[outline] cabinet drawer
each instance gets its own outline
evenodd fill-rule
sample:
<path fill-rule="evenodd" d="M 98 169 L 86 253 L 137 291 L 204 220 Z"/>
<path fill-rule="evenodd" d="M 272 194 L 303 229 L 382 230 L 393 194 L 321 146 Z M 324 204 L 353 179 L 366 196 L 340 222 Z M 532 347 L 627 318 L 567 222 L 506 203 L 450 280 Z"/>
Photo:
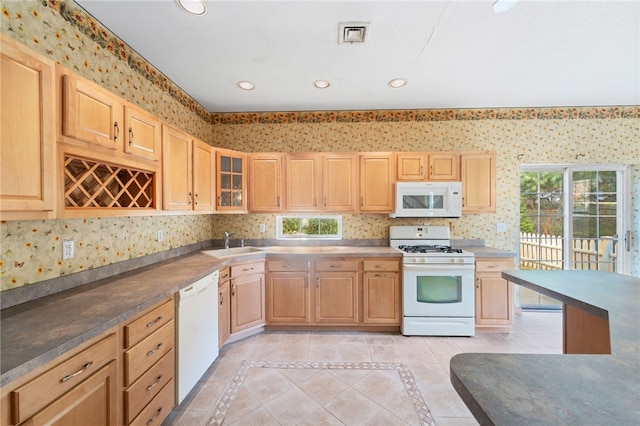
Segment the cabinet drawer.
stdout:
<path fill-rule="evenodd" d="M 230 269 L 229 267 L 225 267 L 222 269 L 220 269 L 219 274 L 219 282 L 222 283 L 230 278 Z"/>
<path fill-rule="evenodd" d="M 171 411 L 175 405 L 174 381 L 170 380 L 162 389 L 158 394 L 142 411 L 130 424 L 132 426 L 156 426 L 161 424 Z"/>
<path fill-rule="evenodd" d="M 309 261 L 268 261 L 267 267 L 270 272 L 304 272 L 309 271 Z"/>
<path fill-rule="evenodd" d="M 233 278 L 240 276 L 253 274 L 264 273 L 264 262 L 255 262 L 253 263 L 249 263 L 233 265 L 230 266 L 230 277 Z"/>
<path fill-rule="evenodd" d="M 174 322 L 170 321 L 158 330 L 124 353 L 124 385 L 128 386 L 174 347 Z"/>
<path fill-rule="evenodd" d="M 124 327 L 124 348 L 127 349 L 136 344 L 174 318 L 174 305 L 173 300 L 170 300 Z"/>
<path fill-rule="evenodd" d="M 514 268 L 514 263 L 512 258 L 506 258 L 502 259 L 497 259 L 477 260 L 475 261 L 476 272 L 483 272 L 500 271 Z"/>
<path fill-rule="evenodd" d="M 11 392 L 11 399 L 13 410 L 13 422 L 18 423 L 24 421 L 60 396 L 83 381 L 112 360 L 116 359 L 117 345 L 115 333 L 107 337 L 86 349 L 74 355 L 26 384 Z"/>
<path fill-rule="evenodd" d="M 363 270 L 369 272 L 400 271 L 400 262 L 397 260 L 364 260 L 363 263 Z"/>
<path fill-rule="evenodd" d="M 316 261 L 316 270 L 325 272 L 338 271 L 358 271 L 358 260 L 329 260 L 322 260 Z"/>
<path fill-rule="evenodd" d="M 175 363 L 174 351 L 172 350 L 167 354 L 136 381 L 124 393 L 124 399 L 125 421 L 127 423 L 134 419 L 147 404 L 150 400 L 154 398 L 165 385 L 174 377 Z"/>

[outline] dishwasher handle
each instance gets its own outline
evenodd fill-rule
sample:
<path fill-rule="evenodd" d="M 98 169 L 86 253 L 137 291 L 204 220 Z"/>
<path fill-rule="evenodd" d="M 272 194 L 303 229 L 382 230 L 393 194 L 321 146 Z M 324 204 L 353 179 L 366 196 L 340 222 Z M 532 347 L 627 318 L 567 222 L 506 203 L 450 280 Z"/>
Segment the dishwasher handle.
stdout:
<path fill-rule="evenodd" d="M 199 280 L 194 283 L 183 289 L 179 293 L 179 297 L 180 303 L 186 302 L 189 299 L 196 297 L 201 293 L 209 288 L 214 286 L 217 287 L 219 282 L 219 271 L 216 271 L 211 274 Z"/>

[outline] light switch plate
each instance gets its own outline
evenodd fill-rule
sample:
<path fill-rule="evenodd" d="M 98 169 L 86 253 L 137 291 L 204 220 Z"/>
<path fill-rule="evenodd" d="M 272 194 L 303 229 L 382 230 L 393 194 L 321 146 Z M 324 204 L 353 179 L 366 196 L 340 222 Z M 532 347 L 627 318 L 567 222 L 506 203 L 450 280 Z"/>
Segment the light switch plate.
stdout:
<path fill-rule="evenodd" d="M 497 232 L 502 233 L 506 231 L 506 224 L 504 223 L 497 223 L 496 228 Z"/>

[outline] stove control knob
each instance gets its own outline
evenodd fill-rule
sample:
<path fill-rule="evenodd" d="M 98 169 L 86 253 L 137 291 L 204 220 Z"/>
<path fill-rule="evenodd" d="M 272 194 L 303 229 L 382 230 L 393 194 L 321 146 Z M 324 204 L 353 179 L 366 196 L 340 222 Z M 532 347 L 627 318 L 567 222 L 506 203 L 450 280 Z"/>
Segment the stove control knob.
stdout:
<path fill-rule="evenodd" d="M 427 259 L 423 257 L 424 258 L 420 258 L 420 262 L 425 263 L 427 262 Z"/>
<path fill-rule="evenodd" d="M 450 261 L 451 263 L 455 263 L 456 259 L 455 261 L 455 258 L 451 258 Z"/>
<path fill-rule="evenodd" d="M 461 259 L 458 259 L 459 264 L 460 263 L 464 263 L 464 259 L 463 258 L 459 258 Z"/>

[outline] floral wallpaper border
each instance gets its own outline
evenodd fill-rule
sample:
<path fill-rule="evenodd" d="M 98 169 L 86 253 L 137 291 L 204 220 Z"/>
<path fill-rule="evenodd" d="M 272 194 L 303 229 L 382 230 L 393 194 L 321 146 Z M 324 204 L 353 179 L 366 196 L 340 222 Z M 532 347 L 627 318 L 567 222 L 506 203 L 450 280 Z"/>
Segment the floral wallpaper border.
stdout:
<path fill-rule="evenodd" d="M 328 111 L 285 112 L 219 113 L 210 113 L 194 99 L 148 62 L 133 49 L 112 33 L 91 15 L 70 0 L 39 0 L 42 5 L 57 13 L 72 26 L 95 42 L 104 50 L 118 59 L 126 62 L 131 68 L 152 84 L 164 91 L 183 106 L 211 124 L 253 124 L 316 123 L 403 122 L 415 121 L 419 122 L 432 121 L 501 119 L 508 120 L 541 119 L 581 119 L 640 118 L 640 106 L 617 107 L 521 108 L 400 110 Z M 6 18 L 12 18 L 11 14 L 3 5 L 2 12 Z M 30 12 L 38 19 L 39 11 L 33 7 Z M 34 36 L 31 41 L 35 44 L 42 42 Z"/>

